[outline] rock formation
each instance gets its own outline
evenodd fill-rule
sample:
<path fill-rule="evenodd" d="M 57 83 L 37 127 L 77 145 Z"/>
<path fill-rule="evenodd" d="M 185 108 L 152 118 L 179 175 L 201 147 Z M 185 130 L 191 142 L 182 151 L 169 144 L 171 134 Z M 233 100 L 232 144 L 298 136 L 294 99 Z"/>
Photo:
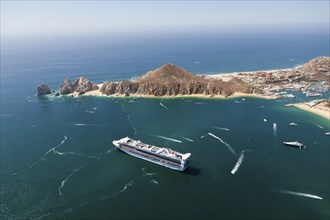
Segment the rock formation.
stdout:
<path fill-rule="evenodd" d="M 297 69 L 298 72 L 303 74 L 302 78 L 306 81 L 324 81 L 329 82 L 330 80 L 330 57 L 326 57 L 324 56 L 322 57 L 318 57 L 313 59 L 306 63 L 301 67 Z"/>
<path fill-rule="evenodd" d="M 43 83 L 37 86 L 37 91 L 38 95 L 41 95 L 50 94 L 51 92 L 50 88 L 45 84 Z"/>
<path fill-rule="evenodd" d="M 59 93 L 62 94 L 67 94 L 75 92 L 79 94 L 80 95 L 93 90 L 98 90 L 99 88 L 97 85 L 86 78 L 84 77 L 80 77 L 76 79 L 74 83 L 73 83 L 68 79 L 64 80 L 64 83 L 60 85 Z"/>
<path fill-rule="evenodd" d="M 137 80 L 135 81 L 124 80 L 118 83 L 108 82 L 104 83 L 100 90 L 104 94 L 108 95 L 117 94 L 122 94 L 128 95 L 130 94 L 143 95 L 166 96 L 203 94 L 206 95 L 223 95 L 228 96 L 236 92 L 240 92 L 251 93 L 257 90 L 256 89 L 243 81 L 235 78 L 228 82 L 216 79 L 210 79 L 205 76 L 195 75 L 173 64 L 166 64 L 152 71 L 150 71 Z"/>
<path fill-rule="evenodd" d="M 324 57 L 318 57 L 311 60 L 304 64 L 302 67 L 298 68 L 298 71 L 306 73 L 326 73 L 330 74 L 330 57 L 322 56 Z"/>

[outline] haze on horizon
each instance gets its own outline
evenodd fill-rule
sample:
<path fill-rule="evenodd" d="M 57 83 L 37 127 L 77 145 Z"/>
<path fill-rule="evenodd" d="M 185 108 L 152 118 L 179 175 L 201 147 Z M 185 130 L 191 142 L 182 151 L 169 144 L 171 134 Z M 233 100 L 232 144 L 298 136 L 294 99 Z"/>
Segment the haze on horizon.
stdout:
<path fill-rule="evenodd" d="M 330 19 L 329 6 L 329 1 L 324 1 L 204 1 L 161 1 L 157 2 L 143 1 L 72 1 L 68 2 L 62 1 L 1 1 L 1 38 L 9 40 L 15 39 L 75 36 L 102 35 L 107 35 L 137 33 L 173 33 L 207 31 L 252 31 L 265 29 L 269 30 L 288 29 L 307 29 L 314 26 L 321 30 L 329 32 L 328 28 Z"/>

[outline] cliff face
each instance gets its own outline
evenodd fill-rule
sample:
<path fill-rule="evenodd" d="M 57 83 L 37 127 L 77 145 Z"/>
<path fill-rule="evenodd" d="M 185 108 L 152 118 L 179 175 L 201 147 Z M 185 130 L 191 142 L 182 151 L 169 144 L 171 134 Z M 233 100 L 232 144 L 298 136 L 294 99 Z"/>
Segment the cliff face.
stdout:
<path fill-rule="evenodd" d="M 79 94 L 83 94 L 86 92 L 94 90 L 98 90 L 100 88 L 96 85 L 98 84 L 93 83 L 89 80 L 83 77 L 80 77 L 76 79 L 74 83 L 73 83 L 68 79 L 65 80 L 63 84 L 60 85 L 59 93 L 62 94 L 67 94 L 71 93 L 76 92 Z"/>
<path fill-rule="evenodd" d="M 224 82 L 216 79 L 209 79 L 203 76 L 194 75 L 183 69 L 173 64 L 166 64 L 152 71 L 150 71 L 134 82 L 126 80 L 122 81 L 119 83 L 105 82 L 100 90 L 103 94 L 109 95 L 117 93 L 129 95 L 130 94 L 147 95 L 162 96 L 169 95 L 167 96 L 201 94 L 208 95 L 223 95 L 228 96 L 236 92 L 252 93 L 257 89 L 238 79 L 234 79 L 228 82 Z"/>

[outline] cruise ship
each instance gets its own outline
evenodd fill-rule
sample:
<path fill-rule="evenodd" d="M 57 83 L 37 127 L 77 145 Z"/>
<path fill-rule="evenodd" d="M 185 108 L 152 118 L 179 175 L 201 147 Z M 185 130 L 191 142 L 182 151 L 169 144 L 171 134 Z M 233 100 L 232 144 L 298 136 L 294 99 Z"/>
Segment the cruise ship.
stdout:
<path fill-rule="evenodd" d="M 130 155 L 162 166 L 175 170 L 180 171 L 184 171 L 188 167 L 190 160 L 191 153 L 183 154 L 165 147 L 159 147 L 143 143 L 141 141 L 132 139 L 128 137 L 126 137 L 119 140 L 115 140 L 112 142 L 117 148 L 126 153 Z"/>

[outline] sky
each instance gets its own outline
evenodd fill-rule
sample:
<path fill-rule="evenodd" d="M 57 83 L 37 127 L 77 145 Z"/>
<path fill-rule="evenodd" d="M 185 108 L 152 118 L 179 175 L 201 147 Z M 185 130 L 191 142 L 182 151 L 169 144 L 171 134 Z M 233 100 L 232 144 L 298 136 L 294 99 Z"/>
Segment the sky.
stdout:
<path fill-rule="evenodd" d="M 59 36 L 101 34 L 164 32 L 177 32 L 207 30 L 230 30 L 241 29 L 245 27 L 266 28 L 303 27 L 317 25 L 324 25 L 321 27 L 328 27 L 330 18 L 330 4 L 328 0 L 320 1 L 313 0 L 309 1 L 240 1 L 155 1 L 49 1 L 1 1 L 1 38 L 10 39 L 30 37 L 55 37 Z"/>

